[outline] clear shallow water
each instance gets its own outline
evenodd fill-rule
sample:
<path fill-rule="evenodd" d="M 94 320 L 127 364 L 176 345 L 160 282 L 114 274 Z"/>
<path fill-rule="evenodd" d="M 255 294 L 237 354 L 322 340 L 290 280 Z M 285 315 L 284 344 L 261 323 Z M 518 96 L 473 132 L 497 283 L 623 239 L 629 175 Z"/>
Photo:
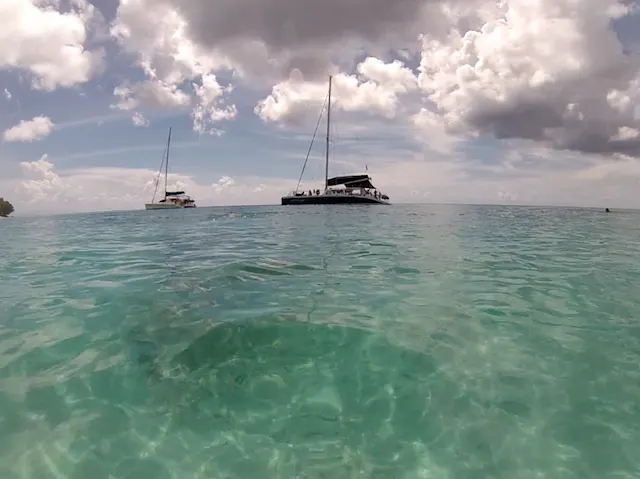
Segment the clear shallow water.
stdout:
<path fill-rule="evenodd" d="M 640 213 L 587 210 L 449 206 L 394 206 L 386 208 L 340 206 L 203 209 L 184 211 L 110 213 L 46 218 L 14 218 L 0 223 L 0 478 L 331 478 L 554 478 L 640 478 Z"/>

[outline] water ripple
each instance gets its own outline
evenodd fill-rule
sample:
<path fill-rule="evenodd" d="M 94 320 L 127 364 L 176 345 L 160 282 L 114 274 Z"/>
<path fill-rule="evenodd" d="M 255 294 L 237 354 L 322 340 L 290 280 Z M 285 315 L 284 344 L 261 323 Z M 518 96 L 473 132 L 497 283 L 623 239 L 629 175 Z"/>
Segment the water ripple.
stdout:
<path fill-rule="evenodd" d="M 203 208 L 196 211 L 134 212 L 17 219 L 0 223 L 0 410 L 0 477 L 272 478 L 571 478 L 640 477 L 637 446 L 640 442 L 640 342 L 638 285 L 640 281 L 640 216 L 634 212 L 603 213 L 584 209 L 442 206 L 344 207 L 334 208 Z"/>

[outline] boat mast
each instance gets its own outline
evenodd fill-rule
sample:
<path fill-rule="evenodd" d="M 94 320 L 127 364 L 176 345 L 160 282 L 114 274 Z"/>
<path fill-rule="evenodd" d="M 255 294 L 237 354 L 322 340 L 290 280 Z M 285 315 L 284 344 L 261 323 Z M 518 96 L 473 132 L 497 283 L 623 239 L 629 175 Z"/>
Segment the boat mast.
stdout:
<path fill-rule="evenodd" d="M 326 145 L 326 153 L 325 176 L 325 192 L 328 188 L 328 179 L 329 157 L 330 135 L 331 96 L 332 80 L 332 76 L 329 76 L 329 90 L 328 94 L 327 115 L 327 122 Z"/>
<path fill-rule="evenodd" d="M 170 126 L 169 131 L 167 146 L 166 158 L 165 169 L 165 200 L 167 197 L 167 185 L 168 169 L 169 157 L 169 153 L 171 138 L 171 128 Z"/>

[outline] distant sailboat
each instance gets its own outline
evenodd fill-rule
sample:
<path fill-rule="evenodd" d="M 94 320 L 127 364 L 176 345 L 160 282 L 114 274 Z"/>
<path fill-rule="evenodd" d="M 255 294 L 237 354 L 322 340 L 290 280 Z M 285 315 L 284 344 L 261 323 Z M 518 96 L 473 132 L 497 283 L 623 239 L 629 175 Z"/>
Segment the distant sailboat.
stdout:
<path fill-rule="evenodd" d="M 331 98 L 332 78 L 330 75 L 328 92 L 327 111 L 326 152 L 325 163 L 325 186 L 324 191 L 317 190 L 308 192 L 298 191 L 300 182 L 294 191 L 281 198 L 281 205 L 338 204 L 390 204 L 389 197 L 379 192 L 371 182 L 371 178 L 368 174 L 359 174 L 328 178 L 329 169 L 330 122 L 331 118 Z"/>
<path fill-rule="evenodd" d="M 183 191 L 177 191 L 171 192 L 167 190 L 168 165 L 169 161 L 169 154 L 171 139 L 171 126 L 169 130 L 166 152 L 162 161 L 156 182 L 152 202 L 145 204 L 145 209 L 148 210 L 171 209 L 192 208 L 196 207 L 195 201 Z M 155 198 L 157 191 L 163 164 L 165 166 L 164 189 L 164 198 L 156 202 Z"/>

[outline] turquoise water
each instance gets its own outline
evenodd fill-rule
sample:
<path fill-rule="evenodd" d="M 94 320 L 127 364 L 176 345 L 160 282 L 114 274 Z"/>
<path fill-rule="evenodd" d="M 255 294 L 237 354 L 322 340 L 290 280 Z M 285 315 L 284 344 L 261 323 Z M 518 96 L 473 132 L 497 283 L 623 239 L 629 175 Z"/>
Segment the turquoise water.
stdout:
<path fill-rule="evenodd" d="M 14 218 L 0 223 L 0 478 L 12 478 L 218 478 L 393 478 L 603 479 L 640 477 L 640 213 L 541 208 L 395 205 L 391 207 L 265 207 L 95 214 L 40 218 Z"/>

